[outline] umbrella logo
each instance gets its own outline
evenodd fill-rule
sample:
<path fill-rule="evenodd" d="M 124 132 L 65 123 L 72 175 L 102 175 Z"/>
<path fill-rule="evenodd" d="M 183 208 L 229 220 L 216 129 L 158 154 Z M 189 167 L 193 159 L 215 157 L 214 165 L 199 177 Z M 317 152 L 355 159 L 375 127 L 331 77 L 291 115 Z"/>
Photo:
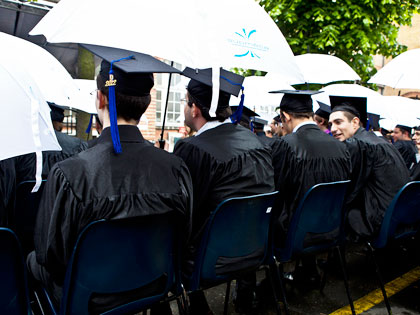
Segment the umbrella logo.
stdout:
<path fill-rule="evenodd" d="M 235 32 L 236 36 L 235 39 L 228 39 L 228 42 L 232 45 L 241 47 L 248 50 L 238 54 L 233 55 L 236 57 L 244 57 L 249 56 L 252 58 L 256 58 L 260 59 L 259 52 L 263 52 L 268 51 L 269 48 L 267 46 L 251 41 L 256 37 L 251 35 L 255 34 L 257 31 L 254 29 L 247 33 L 245 28 L 240 32 Z"/>

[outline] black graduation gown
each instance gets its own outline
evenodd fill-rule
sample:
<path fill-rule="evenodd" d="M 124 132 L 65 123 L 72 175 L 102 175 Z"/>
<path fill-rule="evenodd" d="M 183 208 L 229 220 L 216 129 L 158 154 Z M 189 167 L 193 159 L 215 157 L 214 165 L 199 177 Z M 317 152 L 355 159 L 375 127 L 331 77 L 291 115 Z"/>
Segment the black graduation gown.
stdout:
<path fill-rule="evenodd" d="M 80 139 L 61 132 L 55 131 L 55 134 L 64 154 L 71 155 L 72 155 L 76 154 L 84 150 L 88 147 L 87 142 Z"/>
<path fill-rule="evenodd" d="M 8 226 L 8 221 L 11 214 L 14 208 L 15 195 L 16 191 L 16 175 L 13 157 L 5 160 L 0 161 L 0 226 Z"/>
<path fill-rule="evenodd" d="M 104 129 L 96 146 L 66 160 L 55 164 L 51 170 L 41 200 L 35 227 L 35 243 L 36 261 L 52 275 L 58 285 L 62 285 L 66 268 L 79 233 L 91 222 L 100 219 L 116 219 L 145 216 L 172 212 L 181 214 L 186 223 L 185 234 L 188 234 L 189 229 L 192 188 L 189 172 L 182 160 L 147 143 L 136 126 L 123 125 L 118 127 L 123 153 L 114 155 L 110 128 Z"/>
<path fill-rule="evenodd" d="M 416 158 L 416 148 L 413 142 L 409 140 L 399 140 L 394 143 L 394 145 L 397 149 L 401 155 L 407 167 L 407 169 L 410 169 L 413 165 L 417 163 Z"/>
<path fill-rule="evenodd" d="M 416 163 L 410 170 L 410 180 L 413 181 L 420 181 L 420 163 Z"/>
<path fill-rule="evenodd" d="M 352 231 L 361 236 L 370 236 L 378 232 L 383 219 L 384 213 L 395 195 L 403 185 L 409 181 L 409 173 L 404 161 L 396 148 L 391 144 L 381 139 L 374 134 L 363 129 L 359 128 L 353 137 L 349 139 L 345 142 L 351 154 L 353 167 L 352 178 L 346 203 L 349 214 L 348 220 Z"/>
<path fill-rule="evenodd" d="M 194 192 L 193 223 L 192 232 L 193 244 L 197 243 L 200 237 L 200 232 L 210 214 L 219 203 L 229 198 L 234 197 L 266 193 L 274 191 L 273 169 L 269 149 L 260 142 L 257 136 L 243 126 L 227 123 L 206 131 L 196 136 L 180 140 L 176 144 L 174 154 L 182 158 L 190 171 L 193 182 Z"/>
<path fill-rule="evenodd" d="M 273 154 L 273 163 L 275 171 L 276 188 L 280 193 L 280 197 L 276 206 L 276 211 L 279 217 L 276 226 L 276 239 L 279 243 L 284 240 L 292 217 L 300 201 L 308 190 L 316 184 L 330 182 L 346 180 L 350 179 L 351 165 L 350 156 L 344 144 L 319 129 L 318 125 L 312 124 L 308 124 L 300 127 L 296 132 L 289 134 L 277 139 Z"/>

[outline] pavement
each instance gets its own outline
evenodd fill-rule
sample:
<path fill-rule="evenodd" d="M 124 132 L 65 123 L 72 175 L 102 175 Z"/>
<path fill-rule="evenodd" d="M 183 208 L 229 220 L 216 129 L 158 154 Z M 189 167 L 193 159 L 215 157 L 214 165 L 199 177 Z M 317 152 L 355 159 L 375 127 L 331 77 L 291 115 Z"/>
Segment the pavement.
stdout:
<path fill-rule="evenodd" d="M 393 315 L 409 315 L 420 314 L 420 241 L 414 240 L 409 240 L 404 243 L 376 252 L 378 265 L 385 283 Z M 351 314 L 340 267 L 332 266 L 327 275 L 327 281 L 323 293 L 316 289 L 307 289 L 286 283 L 287 299 L 291 315 L 342 315 Z M 357 314 L 370 315 L 382 315 L 387 313 L 376 275 L 373 262 L 365 246 L 353 244 L 347 247 L 346 252 L 347 270 L 351 295 L 355 305 Z M 226 285 L 223 284 L 205 291 L 209 305 L 215 315 L 223 314 L 223 309 Z M 270 303 L 269 298 L 265 298 L 258 312 L 253 314 L 268 315 L 276 314 L 274 304 Z M 231 295 L 228 314 L 236 314 Z M 265 271 L 258 271 L 257 276 L 258 282 L 265 277 Z M 293 270 L 294 263 L 284 264 L 285 271 Z M 176 315 L 176 303 L 171 305 Z M 325 253 L 317 258 L 326 258 Z M 236 286 L 234 281 L 232 287 Z"/>

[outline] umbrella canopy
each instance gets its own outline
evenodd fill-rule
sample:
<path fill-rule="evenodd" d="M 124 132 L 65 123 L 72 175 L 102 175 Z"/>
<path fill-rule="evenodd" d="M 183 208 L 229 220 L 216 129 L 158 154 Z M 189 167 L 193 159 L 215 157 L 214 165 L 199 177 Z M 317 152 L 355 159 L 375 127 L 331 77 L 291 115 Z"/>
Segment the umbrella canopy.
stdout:
<path fill-rule="evenodd" d="M 420 125 L 420 100 L 416 100 L 404 97 L 398 96 L 383 96 L 384 104 L 390 114 L 382 117 L 388 118 L 386 122 L 380 121 L 381 126 L 385 127 L 386 129 L 392 129 L 398 124 L 400 124 L 412 127 Z M 385 123 L 388 128 L 386 128 Z"/>
<path fill-rule="evenodd" d="M 292 52 L 284 37 L 270 16 L 253 0 L 215 0 L 210 2 L 198 0 L 162 0 L 158 1 L 134 0 L 115 1 L 111 0 L 61 0 L 40 22 L 29 34 L 34 35 L 44 34 L 48 41 L 53 43 L 62 42 L 85 43 L 120 48 L 140 52 L 178 62 L 193 68 L 223 67 L 227 68 L 238 67 L 267 71 L 280 72 L 287 77 L 302 81 L 303 78 L 297 66 Z"/>
<path fill-rule="evenodd" d="M 33 152 L 40 152 L 44 150 L 61 150 L 54 133 L 50 116 L 50 109 L 33 78 L 27 73 L 22 65 L 14 64 L 3 58 L 4 46 L 0 51 L 0 60 L 6 61 L 0 64 L 0 93 L 1 97 L 0 114 L 0 124 L 1 128 L 0 137 L 0 142 L 2 145 L 0 152 L 0 160 Z"/>
<path fill-rule="evenodd" d="M 309 83 L 326 84 L 332 82 L 349 80 L 350 81 L 361 80 L 360 76 L 344 61 L 336 56 L 324 54 L 309 54 L 305 54 L 296 56 L 295 59 L 304 77 L 304 82 Z M 296 82 L 292 84 L 297 84 L 302 82 Z"/>
<path fill-rule="evenodd" d="M 341 96 L 362 97 L 367 97 L 367 110 L 368 112 L 381 115 L 381 117 L 390 117 L 395 110 L 389 107 L 383 96 L 377 92 L 370 89 L 357 84 L 333 84 L 325 87 L 321 89 L 324 93 L 317 94 L 313 98 L 322 102 L 330 106 L 330 102 L 329 95 Z"/>
<path fill-rule="evenodd" d="M 25 72 L 30 74 L 36 83 L 45 100 L 63 106 L 69 106 L 72 97 L 77 91 L 77 87 L 74 83 L 72 77 L 58 60 L 46 50 L 28 41 L 0 32 L 0 40 L 2 44 L 2 52 L 3 60 L 15 63 L 20 63 L 25 70 Z"/>
<path fill-rule="evenodd" d="M 418 70 L 420 67 L 420 48 L 418 49 L 412 49 L 401 54 L 389 62 L 372 77 L 367 83 L 372 83 L 389 86 L 396 89 L 420 89 L 420 78 Z"/>
<path fill-rule="evenodd" d="M 96 99 L 96 90 L 97 86 L 95 80 L 74 79 L 75 83 L 78 88 L 77 95 L 73 99 L 70 105 L 71 108 L 83 111 L 90 114 L 97 114 L 95 103 Z"/>

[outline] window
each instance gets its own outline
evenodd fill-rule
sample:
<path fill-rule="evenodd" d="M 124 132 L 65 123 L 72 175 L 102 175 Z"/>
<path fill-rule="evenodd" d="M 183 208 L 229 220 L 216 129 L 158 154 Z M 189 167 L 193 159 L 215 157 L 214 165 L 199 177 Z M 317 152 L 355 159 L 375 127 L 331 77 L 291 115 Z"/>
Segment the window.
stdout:
<path fill-rule="evenodd" d="M 183 121 L 180 121 L 181 111 L 181 92 L 170 92 L 169 95 L 167 111 L 166 121 L 165 123 L 169 126 L 173 126 L 182 125 Z M 163 102 L 162 91 L 158 90 L 156 92 L 156 121 L 161 124 L 163 123 L 163 117 L 165 109 L 165 103 Z"/>

